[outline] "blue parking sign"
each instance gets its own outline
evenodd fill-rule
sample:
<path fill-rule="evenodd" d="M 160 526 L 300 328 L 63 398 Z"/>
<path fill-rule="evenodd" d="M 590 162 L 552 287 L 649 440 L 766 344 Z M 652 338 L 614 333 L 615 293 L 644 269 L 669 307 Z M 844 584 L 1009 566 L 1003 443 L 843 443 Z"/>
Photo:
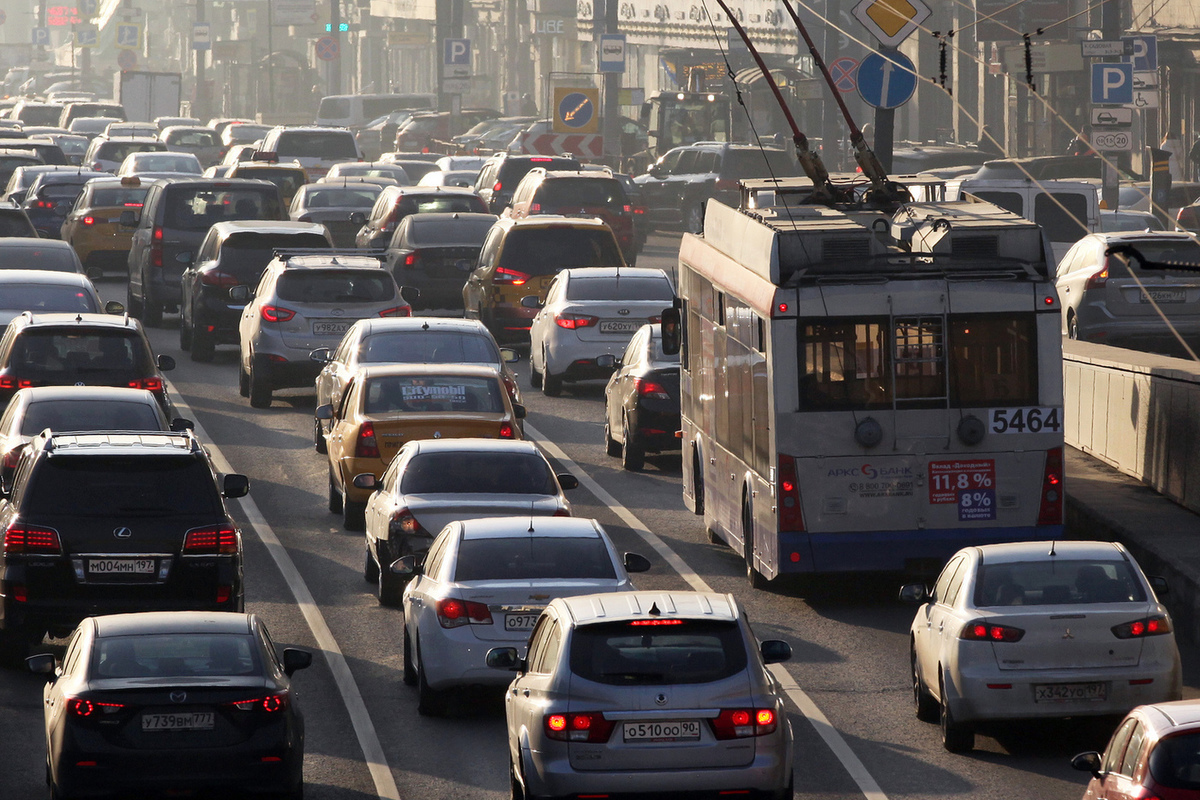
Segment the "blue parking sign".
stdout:
<path fill-rule="evenodd" d="M 31 41 L 33 45 L 39 45 L 48 46 L 50 43 L 50 32 L 48 27 L 33 27 L 31 30 Z"/>
<path fill-rule="evenodd" d="M 1152 71 L 1158 69 L 1157 54 L 1157 37 L 1153 35 L 1122 36 L 1122 41 L 1132 44 L 1132 55 L 1126 58 L 1132 63 L 1134 71 Z"/>
<path fill-rule="evenodd" d="M 121 23 L 116 26 L 116 45 L 118 48 L 141 49 L 141 34 L 142 28 L 140 24 L 130 23 Z"/>
<path fill-rule="evenodd" d="M 1134 65 L 1130 63 L 1093 63 L 1091 77 L 1092 103 L 1099 105 L 1121 105 L 1133 102 L 1133 75 Z"/>

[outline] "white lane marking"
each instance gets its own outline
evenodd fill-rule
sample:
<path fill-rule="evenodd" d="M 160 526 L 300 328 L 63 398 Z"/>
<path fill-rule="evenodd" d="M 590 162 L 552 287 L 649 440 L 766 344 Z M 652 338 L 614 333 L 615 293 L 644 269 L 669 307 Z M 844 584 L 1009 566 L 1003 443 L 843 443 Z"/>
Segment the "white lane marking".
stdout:
<path fill-rule="evenodd" d="M 251 528 L 266 547 L 291 590 L 298 606 L 324 655 L 350 718 L 380 800 L 401 800 L 397 785 L 364 701 L 340 648 L 299 571 L 253 499 L 248 496 L 238 500 Z M 173 392 L 174 401 L 182 416 L 194 420 L 195 432 L 210 454 L 217 469 L 222 472 L 236 472 L 206 432 L 181 396 Z"/>
<path fill-rule="evenodd" d="M 714 591 L 685 561 L 612 495 L 604 489 L 558 446 L 526 421 L 524 427 L 525 434 L 554 457 L 587 489 L 651 546 L 694 590 L 709 592 Z M 819 708 L 781 665 L 773 665 L 769 668 L 787 695 L 826 743 L 868 800 L 887 800 L 878 783 L 838 731 Z"/>

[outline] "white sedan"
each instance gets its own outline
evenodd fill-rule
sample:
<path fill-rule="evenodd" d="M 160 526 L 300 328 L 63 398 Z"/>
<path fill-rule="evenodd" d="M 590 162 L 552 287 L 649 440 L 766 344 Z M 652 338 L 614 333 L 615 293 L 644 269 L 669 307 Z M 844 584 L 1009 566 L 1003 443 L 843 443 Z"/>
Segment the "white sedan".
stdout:
<path fill-rule="evenodd" d="M 1167 590 L 1163 578 L 1148 579 L 1126 549 L 1118 543 L 1046 541 L 968 547 L 955 554 L 940 575 L 931 594 L 919 583 L 903 587 L 900 598 L 921 603 L 910 630 L 913 691 L 917 717 L 925 721 L 940 720 L 944 747 L 953 753 L 972 750 L 976 723 L 991 720 L 1054 718 L 1124 714 L 1137 705 L 1181 699 L 1181 667 L 1170 615 L 1154 594 Z"/>
<path fill-rule="evenodd" d="M 633 590 L 628 573 L 648 570 L 651 562 L 636 553 L 619 554 L 599 522 L 586 518 L 522 516 L 453 521 L 437 536 L 422 564 L 415 555 L 404 556 L 389 568 L 394 572 L 416 574 L 404 590 L 403 682 L 419 687 L 418 713 L 437 716 L 445 710 L 449 688 L 466 685 L 506 686 L 513 676 L 486 666 L 487 651 L 497 646 L 524 647 L 544 607 L 552 598 Z"/>
<path fill-rule="evenodd" d="M 549 396 L 560 395 L 563 382 L 609 377 L 613 369 L 613 360 L 621 355 L 634 334 L 642 325 L 660 323 L 662 311 L 673 304 L 675 295 L 671 282 L 662 269 L 619 267 L 565 269 L 557 274 L 547 291 L 545 303 L 539 304 L 537 295 L 521 298 L 522 306 L 540 309 L 532 321 L 530 332 L 531 384 Z"/>

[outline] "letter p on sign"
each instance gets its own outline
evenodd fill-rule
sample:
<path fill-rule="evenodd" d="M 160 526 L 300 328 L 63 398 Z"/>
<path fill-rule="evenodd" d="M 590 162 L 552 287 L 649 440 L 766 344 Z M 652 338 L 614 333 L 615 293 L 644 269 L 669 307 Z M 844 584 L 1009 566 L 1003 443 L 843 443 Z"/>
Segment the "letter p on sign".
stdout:
<path fill-rule="evenodd" d="M 1133 65 L 1128 63 L 1093 63 L 1092 68 L 1091 84 L 1092 90 L 1092 103 L 1099 105 L 1121 105 L 1133 102 Z"/>

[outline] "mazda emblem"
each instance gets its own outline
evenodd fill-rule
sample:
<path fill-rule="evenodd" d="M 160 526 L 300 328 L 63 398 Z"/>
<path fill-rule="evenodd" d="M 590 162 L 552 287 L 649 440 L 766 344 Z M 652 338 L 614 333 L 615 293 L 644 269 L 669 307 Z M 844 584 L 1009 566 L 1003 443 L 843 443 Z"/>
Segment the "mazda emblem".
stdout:
<path fill-rule="evenodd" d="M 665 706 L 668 701 L 668 697 L 663 693 L 659 693 L 655 698 L 655 704 L 661 706 Z"/>
<path fill-rule="evenodd" d="M 184 691 L 172 691 L 169 696 L 172 702 L 177 703 L 182 703 L 186 701 L 187 697 L 187 693 Z"/>
<path fill-rule="evenodd" d="M 116 538 L 123 539 L 131 538 L 132 532 L 130 528 L 126 527 L 119 527 L 113 530 L 113 534 Z"/>

